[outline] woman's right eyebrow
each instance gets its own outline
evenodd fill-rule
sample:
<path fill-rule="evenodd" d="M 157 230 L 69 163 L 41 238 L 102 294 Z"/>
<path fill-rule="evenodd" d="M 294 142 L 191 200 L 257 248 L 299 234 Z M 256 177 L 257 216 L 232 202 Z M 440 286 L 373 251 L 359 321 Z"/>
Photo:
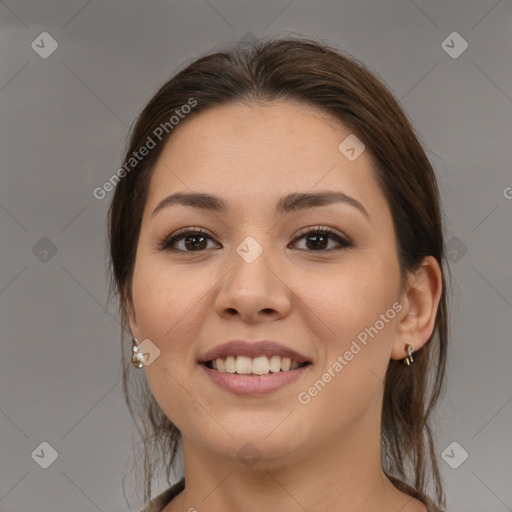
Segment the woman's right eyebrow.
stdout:
<path fill-rule="evenodd" d="M 224 199 L 220 197 L 205 193 L 195 192 L 177 192 L 166 197 L 157 205 L 152 214 L 153 217 L 160 211 L 165 208 L 176 205 L 186 206 L 215 212 L 224 213 L 228 211 L 228 206 Z"/>
<path fill-rule="evenodd" d="M 276 209 L 276 214 L 285 214 L 290 212 L 339 203 L 347 204 L 355 208 L 366 217 L 371 224 L 370 216 L 367 210 L 360 201 L 340 191 L 324 190 L 326 191 L 299 193 L 291 193 L 283 197 L 277 202 Z M 206 193 L 196 192 L 177 192 L 166 197 L 157 205 L 152 214 L 152 217 L 165 208 L 176 205 L 188 206 L 188 207 L 221 213 L 226 213 L 229 209 L 227 202 L 222 198 L 218 196 Z"/>

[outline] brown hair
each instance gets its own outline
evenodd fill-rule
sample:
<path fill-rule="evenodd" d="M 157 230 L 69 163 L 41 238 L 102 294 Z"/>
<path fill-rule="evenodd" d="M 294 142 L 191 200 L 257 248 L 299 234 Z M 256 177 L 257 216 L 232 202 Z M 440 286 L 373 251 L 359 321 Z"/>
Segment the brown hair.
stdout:
<path fill-rule="evenodd" d="M 129 390 L 133 369 L 130 363 L 130 349 L 123 346 L 127 329 L 126 306 L 131 294 L 131 281 L 143 210 L 152 171 L 166 141 L 173 134 L 168 120 L 193 98 L 197 103 L 185 120 L 208 108 L 229 103 L 281 100 L 297 100 L 323 110 L 339 120 L 364 143 L 375 163 L 377 180 L 390 206 L 396 236 L 402 286 L 406 285 L 408 273 L 417 269 L 425 256 L 433 255 L 441 267 L 443 288 L 432 336 L 414 358 L 414 367 L 408 369 L 401 361 L 391 360 L 386 374 L 382 419 L 382 468 L 397 488 L 429 504 L 432 510 L 439 510 L 428 497 L 430 487 L 435 491 L 438 505 L 444 507 L 445 499 L 434 447 L 430 415 L 443 393 L 448 336 L 448 310 L 445 275 L 444 239 L 438 187 L 433 169 L 410 123 L 397 102 L 383 84 L 361 63 L 326 44 L 303 38 L 287 37 L 257 42 L 247 47 L 227 49 L 206 55 L 193 62 L 163 85 L 145 107 L 133 128 L 123 166 L 154 134 L 154 130 L 166 122 L 168 129 L 158 144 L 118 182 L 109 213 L 109 232 L 112 275 L 112 291 L 118 293 L 122 326 L 123 393 L 130 412 L 136 423 L 138 418 L 142 420 L 142 429 L 137 426 L 142 437 L 143 453 L 140 459 L 144 470 L 144 502 L 151 498 L 151 481 L 159 463 L 166 461 L 166 474 L 168 483 L 181 437 L 179 431 L 162 412 L 143 377 L 133 392 Z"/>

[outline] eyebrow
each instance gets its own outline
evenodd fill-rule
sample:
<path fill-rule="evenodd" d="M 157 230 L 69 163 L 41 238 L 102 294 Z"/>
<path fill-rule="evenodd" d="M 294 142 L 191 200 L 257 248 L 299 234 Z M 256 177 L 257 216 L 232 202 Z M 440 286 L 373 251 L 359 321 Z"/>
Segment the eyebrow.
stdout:
<path fill-rule="evenodd" d="M 318 191 L 320 192 L 296 193 L 291 193 L 283 197 L 277 202 L 275 210 L 276 214 L 285 214 L 294 211 L 329 205 L 339 203 L 345 203 L 359 210 L 371 223 L 369 214 L 363 204 L 354 198 L 342 192 L 336 191 Z M 229 210 L 228 205 L 224 199 L 218 196 L 205 193 L 196 192 L 190 193 L 178 192 L 164 198 L 156 207 L 153 212 L 152 217 L 165 208 L 176 205 L 180 205 L 212 212 L 225 213 Z"/>

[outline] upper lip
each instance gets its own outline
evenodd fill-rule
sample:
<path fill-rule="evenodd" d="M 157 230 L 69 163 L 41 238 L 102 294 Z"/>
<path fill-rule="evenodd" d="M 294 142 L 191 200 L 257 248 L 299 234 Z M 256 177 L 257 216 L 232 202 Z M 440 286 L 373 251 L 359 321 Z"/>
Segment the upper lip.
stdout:
<path fill-rule="evenodd" d="M 253 358 L 264 355 L 268 357 L 277 355 L 283 358 L 289 358 L 293 361 L 301 363 L 310 362 L 308 358 L 294 350 L 278 343 L 268 340 L 253 342 L 249 342 L 241 340 L 233 340 L 217 346 L 203 354 L 199 359 L 199 363 L 205 363 L 223 357 L 243 355 Z"/>

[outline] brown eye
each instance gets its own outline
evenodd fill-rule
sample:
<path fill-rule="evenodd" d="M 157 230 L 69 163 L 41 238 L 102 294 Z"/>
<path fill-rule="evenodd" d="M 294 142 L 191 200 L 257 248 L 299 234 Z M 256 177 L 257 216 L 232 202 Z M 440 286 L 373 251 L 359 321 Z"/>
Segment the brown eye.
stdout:
<path fill-rule="evenodd" d="M 207 249 L 208 240 L 214 240 L 203 230 L 199 229 L 193 230 L 187 229 L 178 232 L 166 238 L 158 245 L 161 250 L 167 250 L 179 252 L 200 252 Z M 176 243 L 183 241 L 181 248 L 175 247 Z"/>
<path fill-rule="evenodd" d="M 315 227 L 307 229 L 309 231 L 296 238 L 294 242 L 304 239 L 306 240 L 306 249 L 315 252 L 328 252 L 332 250 L 338 250 L 353 246 L 350 242 L 335 232 L 330 228 L 327 227 L 323 228 L 316 228 Z M 328 248 L 329 241 L 333 241 L 337 243 L 337 246 Z"/>

